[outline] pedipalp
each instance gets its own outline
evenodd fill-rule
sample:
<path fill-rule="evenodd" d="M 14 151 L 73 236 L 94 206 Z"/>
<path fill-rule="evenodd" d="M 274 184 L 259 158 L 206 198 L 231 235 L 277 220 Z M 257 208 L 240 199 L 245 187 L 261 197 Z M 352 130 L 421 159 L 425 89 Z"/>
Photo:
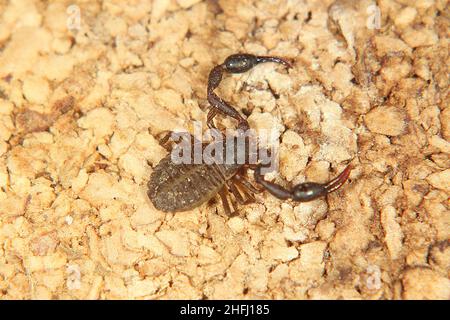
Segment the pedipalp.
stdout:
<path fill-rule="evenodd" d="M 291 199 L 298 202 L 305 202 L 314 200 L 337 190 L 347 181 L 353 166 L 350 164 L 335 178 L 324 184 L 312 182 L 307 182 L 296 185 L 290 190 L 289 190 L 278 184 L 264 180 L 264 174 L 261 174 L 261 170 L 262 166 L 260 165 L 255 168 L 254 175 L 255 181 L 266 189 L 270 193 L 281 200 Z"/>
<path fill-rule="evenodd" d="M 229 116 L 238 121 L 238 129 L 245 131 L 250 128 L 248 123 L 235 108 L 215 94 L 214 91 L 219 85 L 225 72 L 232 73 L 242 73 L 248 71 L 256 65 L 261 63 L 272 62 L 281 64 L 289 68 L 293 67 L 288 60 L 279 57 L 269 56 L 257 56 L 250 54 L 234 54 L 226 58 L 223 64 L 217 66 L 212 69 L 208 77 L 207 96 L 208 101 L 211 105 L 211 109 L 207 116 L 207 124 L 210 129 L 215 129 L 213 118 L 219 113 Z"/>

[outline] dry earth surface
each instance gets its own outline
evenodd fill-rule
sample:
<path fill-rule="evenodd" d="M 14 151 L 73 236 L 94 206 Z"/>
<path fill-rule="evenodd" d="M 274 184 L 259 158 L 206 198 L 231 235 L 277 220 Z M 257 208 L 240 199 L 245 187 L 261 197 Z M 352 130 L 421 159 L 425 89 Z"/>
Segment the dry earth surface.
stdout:
<path fill-rule="evenodd" d="M 230 0 L 80 1 L 0 1 L 0 299 L 421 299 L 450 299 L 450 202 L 449 12 L 447 0 L 435 0 L 325 1 L 288 0 L 276 1 Z M 324 199 L 302 204 L 279 200 L 266 193 L 259 194 L 255 203 L 239 207 L 239 216 L 227 218 L 217 200 L 185 213 L 167 214 L 156 210 L 146 197 L 146 184 L 154 166 L 167 154 L 157 141 L 162 131 L 183 128 L 192 132 L 194 120 L 206 124 L 206 87 L 208 71 L 230 54 L 240 52 L 282 56 L 296 61 L 291 71 L 274 64 L 262 64 L 247 73 L 225 77 L 218 93 L 247 115 L 253 129 L 272 128 L 280 133 L 280 171 L 266 177 L 276 182 L 294 184 L 307 180 L 324 182 L 338 174 L 350 160 L 354 166 L 348 185 Z M 218 121 L 221 128 L 235 126 L 235 122 L 221 117 Z"/>

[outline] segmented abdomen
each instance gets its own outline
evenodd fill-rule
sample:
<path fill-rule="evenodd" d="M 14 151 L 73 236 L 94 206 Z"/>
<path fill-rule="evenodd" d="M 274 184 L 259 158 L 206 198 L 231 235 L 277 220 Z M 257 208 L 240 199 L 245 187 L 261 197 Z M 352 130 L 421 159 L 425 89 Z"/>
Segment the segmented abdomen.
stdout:
<path fill-rule="evenodd" d="M 190 210 L 211 199 L 225 185 L 225 178 L 220 172 L 219 166 L 208 165 L 204 164 L 174 164 L 171 160 L 170 154 L 162 159 L 159 164 L 155 167 L 148 183 L 148 189 L 147 193 L 149 197 L 156 209 L 166 212 L 174 212 Z"/>

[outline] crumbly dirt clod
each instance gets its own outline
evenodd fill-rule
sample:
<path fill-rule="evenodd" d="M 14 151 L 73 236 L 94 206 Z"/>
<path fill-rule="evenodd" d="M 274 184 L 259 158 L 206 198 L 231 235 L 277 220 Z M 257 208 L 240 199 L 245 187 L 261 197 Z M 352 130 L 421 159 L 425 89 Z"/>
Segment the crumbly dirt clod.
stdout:
<path fill-rule="evenodd" d="M 353 1 L 165 0 L 145 1 L 68 1 L 49 2 L 29 1 L 0 1 L 0 299 L 450 299 L 450 191 L 449 4 L 446 0 L 427 1 Z M 262 64 L 247 73 L 225 77 L 217 92 L 248 117 L 253 129 L 272 128 L 280 134 L 280 170 L 265 177 L 276 182 L 294 184 L 306 181 L 324 182 L 332 178 L 351 161 L 354 167 L 348 184 L 326 198 L 307 203 L 281 201 L 266 193 L 256 195 L 257 202 L 239 207 L 239 216 L 225 218 L 219 199 L 188 212 L 173 214 L 157 211 L 146 197 L 146 185 L 153 168 L 167 153 L 157 142 L 164 131 L 182 129 L 194 132 L 196 120 L 206 129 L 206 86 L 209 70 L 237 51 L 290 58 L 295 66 L 287 72 L 281 65 Z M 236 122 L 218 117 L 219 128 L 232 128 Z"/>

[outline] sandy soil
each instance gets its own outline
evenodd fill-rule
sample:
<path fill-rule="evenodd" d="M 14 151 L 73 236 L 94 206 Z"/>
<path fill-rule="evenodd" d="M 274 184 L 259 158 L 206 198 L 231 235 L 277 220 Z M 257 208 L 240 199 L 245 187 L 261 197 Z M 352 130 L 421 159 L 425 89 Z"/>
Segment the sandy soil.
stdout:
<path fill-rule="evenodd" d="M 449 13 L 447 0 L 347 1 L 159 0 L 149 1 L 0 1 L 0 299 L 249 299 L 450 299 L 450 200 Z M 267 178 L 279 182 L 327 181 L 341 171 L 350 160 L 355 166 L 348 185 L 324 199 L 302 204 L 278 200 L 266 193 L 257 196 L 257 202 L 240 207 L 240 216 L 224 218 L 219 200 L 185 213 L 167 214 L 156 210 L 146 197 L 146 184 L 153 168 L 167 152 L 158 144 L 159 133 L 181 127 L 191 131 L 194 119 L 205 124 L 207 111 L 206 86 L 208 72 L 230 54 L 239 52 L 278 55 L 295 60 L 293 70 L 272 64 L 261 65 L 247 73 L 224 78 L 219 93 L 248 116 L 252 128 L 274 128 L 281 133 L 280 171 Z M 218 121 L 222 127 L 234 127 L 234 121 L 222 118 Z"/>

